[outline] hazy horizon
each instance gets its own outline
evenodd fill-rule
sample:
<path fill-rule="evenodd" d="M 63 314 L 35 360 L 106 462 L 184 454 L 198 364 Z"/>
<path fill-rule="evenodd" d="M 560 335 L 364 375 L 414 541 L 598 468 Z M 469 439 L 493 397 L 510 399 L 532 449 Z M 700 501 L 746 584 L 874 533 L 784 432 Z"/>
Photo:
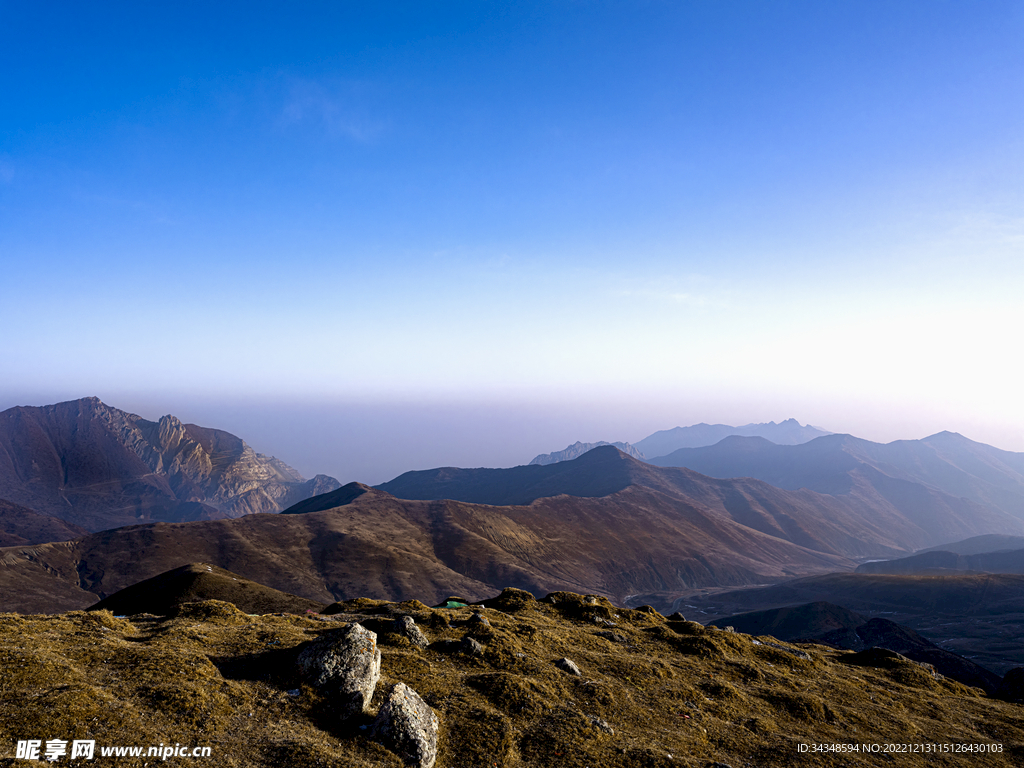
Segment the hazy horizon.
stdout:
<path fill-rule="evenodd" d="M 117 399 L 96 395 L 108 405 L 154 420 L 168 412 L 188 423 L 225 430 L 242 438 L 258 452 L 276 456 L 309 478 L 319 473 L 335 477 L 342 482 L 357 481 L 374 485 L 390 480 L 403 472 L 447 466 L 474 467 L 508 467 L 527 463 L 538 454 L 561 450 L 575 442 L 620 441 L 634 443 L 657 431 L 702 423 L 723 423 L 735 426 L 796 418 L 802 425 L 809 422 L 796 413 L 750 418 L 743 415 L 749 411 L 723 403 L 665 408 L 679 417 L 664 419 L 646 403 L 622 404 L 613 416 L 606 413 L 606 402 L 577 402 L 570 407 L 560 404 L 441 402 L 255 402 L 242 400 L 209 402 L 180 397 L 167 399 L 175 405 L 166 408 L 151 400 L 127 396 Z M 923 438 L 944 430 L 959 432 L 967 438 L 1006 450 L 1019 450 L 998 440 L 979 435 L 981 425 L 964 424 L 935 428 L 923 422 L 874 423 L 863 421 L 842 427 L 810 421 L 813 425 L 831 432 L 845 433 L 876 442 Z M 0 401 L 0 410 L 19 405 L 43 405 L 74 398 L 60 397 L 48 402 Z M 726 418 L 702 418 L 700 413 L 722 413 Z"/>
<path fill-rule="evenodd" d="M 1007 450 L 1024 451 L 1024 398 L 1019 397 L 1019 329 L 1024 327 L 1024 5 L 1006 0 L 978 6 L 929 2 L 822 3 L 570 3 L 251 6 L 250 12 L 198 4 L 11 5 L 0 30 L 0 323 L 0 408 L 91 396 L 152 419 L 165 413 L 230 431 L 303 471 L 377 483 L 408 469 L 443 465 L 508 466 L 578 441 L 637 441 L 651 432 L 700 422 L 738 424 L 789 419 L 882 442 L 951 430 Z"/>

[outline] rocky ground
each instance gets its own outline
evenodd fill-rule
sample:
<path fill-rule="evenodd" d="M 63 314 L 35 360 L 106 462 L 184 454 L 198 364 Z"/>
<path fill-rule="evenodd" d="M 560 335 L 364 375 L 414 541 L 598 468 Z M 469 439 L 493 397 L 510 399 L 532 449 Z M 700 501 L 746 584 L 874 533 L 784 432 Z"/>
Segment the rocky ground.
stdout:
<path fill-rule="evenodd" d="M 247 615 L 228 602 L 209 600 L 177 606 L 173 617 L 142 614 L 123 619 L 103 610 L 47 615 L 0 614 L 0 765 L 40 765 L 13 758 L 18 739 L 91 739 L 99 746 L 172 744 L 211 747 L 212 758 L 101 758 L 91 763 L 60 758 L 57 765 L 382 766 L 424 765 L 388 729 L 400 703 L 420 698 L 432 709 L 408 716 L 429 723 L 436 714 L 436 766 L 443 768 L 554 766 L 874 766 L 1012 766 L 1024 763 L 1024 710 L 1021 705 L 991 698 L 893 654 L 859 657 L 820 646 L 791 644 L 714 629 L 645 609 L 618 609 L 605 599 L 560 592 L 538 601 L 524 591 L 508 590 L 480 605 L 431 608 L 419 602 L 392 603 L 363 599 L 334 604 L 322 614 Z M 362 638 L 364 655 L 380 653 L 379 675 L 357 707 L 320 673 L 310 671 L 310 658 L 345 635 Z M 867 753 L 864 744 L 929 745 L 930 752 Z M 861 751 L 800 752 L 802 744 L 857 744 Z M 377 636 L 371 644 L 365 633 L 342 629 L 356 622 Z M 963 745 L 985 745 L 986 753 L 962 752 Z"/>

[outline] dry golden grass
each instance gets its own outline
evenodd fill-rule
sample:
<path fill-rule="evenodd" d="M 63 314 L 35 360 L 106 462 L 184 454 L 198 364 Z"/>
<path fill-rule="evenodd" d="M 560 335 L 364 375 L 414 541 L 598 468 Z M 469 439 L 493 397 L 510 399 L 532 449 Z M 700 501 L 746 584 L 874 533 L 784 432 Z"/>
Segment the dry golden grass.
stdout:
<path fill-rule="evenodd" d="M 379 633 L 383 676 L 374 707 L 388 680 L 401 680 L 417 690 L 442 718 L 439 768 L 518 768 L 522 766 L 704 766 L 713 760 L 733 766 L 1011 766 L 1024 764 L 1024 710 L 932 674 L 914 663 L 898 662 L 885 669 L 838 664 L 841 653 L 819 646 L 799 646 L 808 659 L 743 635 L 665 619 L 656 613 L 616 608 L 604 599 L 559 592 L 535 602 L 524 593 L 507 591 L 483 608 L 432 609 L 416 601 L 397 604 L 361 599 L 335 605 L 330 617 L 278 615 L 248 616 L 226 602 L 207 601 L 184 606 L 173 619 L 142 615 L 125 620 L 103 611 L 46 616 L 0 615 L 0 756 L 12 757 L 17 739 L 94 739 L 101 745 L 187 744 L 213 747 L 209 760 L 170 758 L 162 765 L 275 766 L 401 766 L 401 761 L 365 736 L 372 715 L 339 725 L 328 703 L 300 684 L 294 669 L 299 645 L 355 617 Z M 1001 743 L 1003 753 L 969 754 L 800 754 L 798 743 Z M 421 650 L 388 630 L 391 617 L 411 614 L 433 642 L 473 636 L 487 648 L 482 656 L 468 656 L 440 645 Z M 92 765 L 154 765 L 154 759 L 97 758 Z M 563 656 L 576 661 L 583 674 L 577 678 L 553 666 Z M 491 626 L 468 625 L 472 612 L 483 611 Z"/>

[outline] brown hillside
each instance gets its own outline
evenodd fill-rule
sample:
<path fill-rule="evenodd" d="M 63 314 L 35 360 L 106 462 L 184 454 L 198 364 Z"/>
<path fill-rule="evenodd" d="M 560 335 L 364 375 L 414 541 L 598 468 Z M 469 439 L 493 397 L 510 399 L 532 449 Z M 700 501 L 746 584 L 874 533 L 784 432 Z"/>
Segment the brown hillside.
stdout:
<path fill-rule="evenodd" d="M 364 489 L 346 505 L 305 514 L 251 515 L 239 519 L 135 526 L 96 533 L 71 543 L 0 549 L 0 592 L 5 610 L 44 611 L 81 608 L 134 583 L 188 563 L 205 561 L 272 588 L 320 602 L 363 596 L 381 599 L 406 599 L 417 596 L 434 602 L 455 593 L 477 599 L 511 585 L 543 592 L 568 588 L 603 594 L 620 603 L 634 593 L 716 584 L 737 585 L 779 580 L 786 577 L 852 567 L 853 562 L 833 555 L 815 552 L 738 524 L 729 518 L 637 485 L 605 498 L 589 499 L 564 496 L 541 499 L 528 506 L 496 507 L 448 501 L 404 501 L 374 489 Z"/>

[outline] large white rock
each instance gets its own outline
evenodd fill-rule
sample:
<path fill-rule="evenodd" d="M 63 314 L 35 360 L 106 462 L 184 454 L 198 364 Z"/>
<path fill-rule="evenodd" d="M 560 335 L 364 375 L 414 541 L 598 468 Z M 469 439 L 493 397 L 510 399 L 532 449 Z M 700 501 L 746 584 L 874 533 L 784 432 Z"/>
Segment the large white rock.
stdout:
<path fill-rule="evenodd" d="M 344 718 L 364 712 L 369 705 L 380 677 L 381 655 L 376 643 L 377 635 L 356 622 L 342 628 L 322 635 L 301 652 L 298 659 L 299 672 L 306 681 L 331 699 Z"/>
<path fill-rule="evenodd" d="M 408 763 L 419 768 L 432 768 L 436 759 L 439 727 L 439 717 L 414 690 L 400 682 L 392 686 L 387 694 L 372 728 L 373 736 Z"/>

